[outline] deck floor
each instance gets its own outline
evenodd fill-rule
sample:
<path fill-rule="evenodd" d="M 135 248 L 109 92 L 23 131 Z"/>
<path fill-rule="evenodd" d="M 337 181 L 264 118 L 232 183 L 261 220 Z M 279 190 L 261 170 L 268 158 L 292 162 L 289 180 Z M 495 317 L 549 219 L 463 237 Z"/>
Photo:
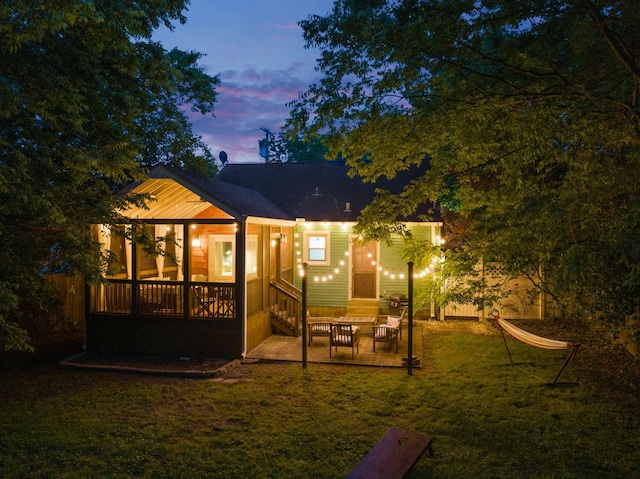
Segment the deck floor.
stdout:
<path fill-rule="evenodd" d="M 359 349 L 352 360 L 352 351 L 350 347 L 338 347 L 337 352 L 334 347 L 329 358 L 329 337 L 314 337 L 312 343 L 307 349 L 307 361 L 311 363 L 328 363 L 388 367 L 403 367 L 402 360 L 408 356 L 408 327 L 404 326 L 402 332 L 403 336 L 398 345 L 398 353 L 395 352 L 395 345 L 388 343 L 376 343 L 376 353 L 373 352 L 373 340 L 371 335 L 362 335 L 359 344 Z M 302 362 L 302 337 L 291 337 L 274 334 L 246 355 L 245 358 L 251 360 L 265 360 Z M 421 359 L 423 345 L 421 324 L 414 324 L 413 333 L 413 356 Z"/>

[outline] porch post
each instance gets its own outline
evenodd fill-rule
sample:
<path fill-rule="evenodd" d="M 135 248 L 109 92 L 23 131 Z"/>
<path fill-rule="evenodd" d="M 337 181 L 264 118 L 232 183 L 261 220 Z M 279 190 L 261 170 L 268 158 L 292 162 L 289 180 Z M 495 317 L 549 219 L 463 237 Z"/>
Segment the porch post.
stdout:
<path fill-rule="evenodd" d="M 308 333 L 307 328 L 307 283 L 308 263 L 303 263 L 302 288 L 302 313 L 301 311 L 302 319 L 302 364 L 304 370 L 307 366 L 307 337 Z"/>

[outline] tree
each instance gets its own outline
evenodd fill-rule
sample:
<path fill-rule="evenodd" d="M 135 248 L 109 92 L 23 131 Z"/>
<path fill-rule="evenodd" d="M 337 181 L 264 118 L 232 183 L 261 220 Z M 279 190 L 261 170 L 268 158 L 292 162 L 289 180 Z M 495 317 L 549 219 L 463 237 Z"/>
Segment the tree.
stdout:
<path fill-rule="evenodd" d="M 259 140 L 259 145 L 262 155 L 264 151 L 265 159 L 270 162 L 316 162 L 324 160 L 326 154 L 329 150 L 322 142 L 322 137 L 316 136 L 305 139 L 298 135 L 292 135 L 286 131 L 279 131 L 277 137 L 268 130 L 264 139 Z"/>
<path fill-rule="evenodd" d="M 185 103 L 204 115 L 213 111 L 219 78 L 206 75 L 196 64 L 201 55 L 194 52 L 168 51 L 151 40 L 152 31 L 162 23 L 171 29 L 174 21 L 184 22 L 185 0 L 154 0 L 145 2 L 73 1 L 46 0 L 32 1 L 9 0 L 0 6 L 0 259 L 0 347 L 18 349 L 28 346 L 21 322 L 25 311 L 41 312 L 49 309 L 51 294 L 42 278 L 44 274 L 54 272 L 81 274 L 89 281 L 99 281 L 102 264 L 107 260 L 89 237 L 89 224 L 115 224 L 120 219 L 118 211 L 129 204 L 145 201 L 143 197 L 119 197 L 114 192 L 119 186 L 144 177 L 146 167 L 161 161 L 200 171 L 210 169 L 210 155 L 194 135 L 180 107 Z"/>
<path fill-rule="evenodd" d="M 468 266 L 480 258 L 500 261 L 508 274 L 527 274 L 538 288 L 552 295 L 565 311 L 619 321 L 638 307 L 640 295 L 640 185 L 640 105 L 640 6 L 639 2 L 534 0 L 526 1 L 338 0 L 328 16 L 313 16 L 301 23 L 307 45 L 322 50 L 318 66 L 324 77 L 295 102 L 289 127 L 296 132 L 325 133 L 331 156 L 340 151 L 354 171 L 368 182 L 426 162 L 429 170 L 420 180 L 407 185 L 401 196 L 383 195 L 362 214 L 358 224 L 363 231 L 381 231 L 372 227 L 412 212 L 425 200 L 440 200 L 444 213 L 466 227 L 457 242 L 447 239 L 446 262 Z"/>

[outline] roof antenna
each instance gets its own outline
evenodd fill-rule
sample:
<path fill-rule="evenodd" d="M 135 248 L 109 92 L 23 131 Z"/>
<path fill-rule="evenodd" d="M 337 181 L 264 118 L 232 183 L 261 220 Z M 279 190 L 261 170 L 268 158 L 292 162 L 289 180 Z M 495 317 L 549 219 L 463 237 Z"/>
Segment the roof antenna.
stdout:
<path fill-rule="evenodd" d="M 322 196 L 319 192 L 319 188 L 317 187 L 316 186 L 315 193 L 312 194 L 312 196 L 317 197 Z"/>

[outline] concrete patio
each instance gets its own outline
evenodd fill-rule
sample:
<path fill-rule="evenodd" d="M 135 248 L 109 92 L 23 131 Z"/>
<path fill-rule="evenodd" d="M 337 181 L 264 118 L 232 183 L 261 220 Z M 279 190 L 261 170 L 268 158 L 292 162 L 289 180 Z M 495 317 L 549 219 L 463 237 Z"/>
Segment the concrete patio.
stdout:
<path fill-rule="evenodd" d="M 395 345 L 386 343 L 376 343 L 376 353 L 373 352 L 373 340 L 371 334 L 363 334 L 360 339 L 358 350 L 352 360 L 352 351 L 350 347 L 338 347 L 337 353 L 334 347 L 329 358 L 329 337 L 314 337 L 312 343 L 307 349 L 307 362 L 312 363 L 327 363 L 385 367 L 403 367 L 403 360 L 408 354 L 408 328 L 405 324 L 402 333 L 402 338 L 398 344 L 398 353 L 395 352 Z M 287 361 L 302 362 L 302 337 L 292 337 L 274 334 L 246 355 L 245 359 L 254 360 Z M 413 331 L 413 357 L 422 358 L 423 341 L 421 324 L 414 324 Z M 415 368 L 421 365 L 414 365 Z"/>

